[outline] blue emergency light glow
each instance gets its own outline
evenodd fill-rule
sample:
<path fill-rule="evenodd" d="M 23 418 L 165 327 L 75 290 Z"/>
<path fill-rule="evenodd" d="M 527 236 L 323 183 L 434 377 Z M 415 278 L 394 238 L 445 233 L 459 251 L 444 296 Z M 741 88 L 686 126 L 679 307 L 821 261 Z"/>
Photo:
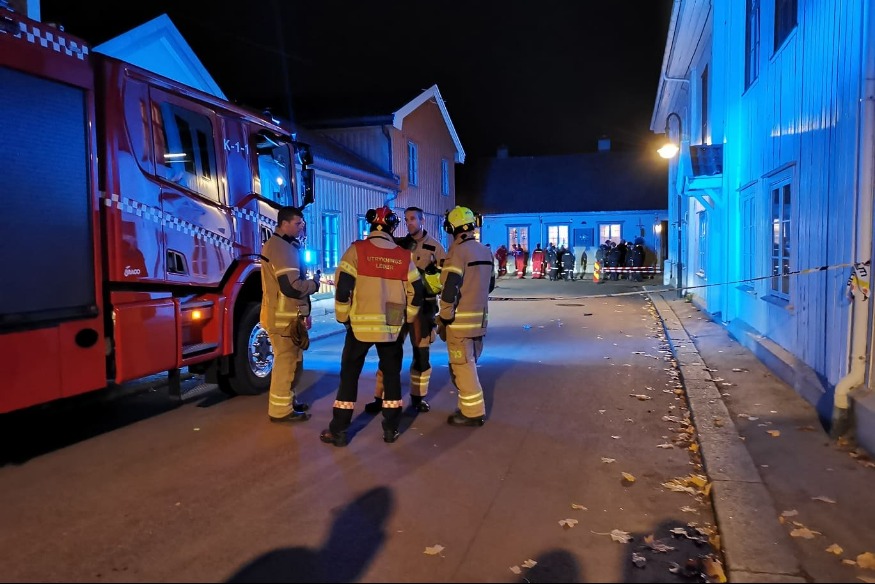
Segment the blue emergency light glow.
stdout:
<path fill-rule="evenodd" d="M 312 254 L 311 250 L 308 249 L 304 251 L 304 262 L 308 264 L 312 262 Z"/>

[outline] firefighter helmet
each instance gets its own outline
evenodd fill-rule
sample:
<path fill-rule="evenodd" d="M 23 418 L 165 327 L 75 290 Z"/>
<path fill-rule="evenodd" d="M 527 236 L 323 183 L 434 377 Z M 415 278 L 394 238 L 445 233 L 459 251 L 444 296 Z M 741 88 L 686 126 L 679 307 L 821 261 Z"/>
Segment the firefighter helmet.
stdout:
<path fill-rule="evenodd" d="M 447 212 L 443 226 L 445 231 L 450 234 L 467 231 L 471 231 L 475 228 L 477 220 L 472 210 L 466 207 L 456 206 L 455 208 Z"/>
<path fill-rule="evenodd" d="M 366 214 L 365 219 L 371 226 L 371 230 L 376 230 L 385 231 L 389 233 L 393 232 L 400 222 L 398 215 L 393 212 L 387 205 L 376 209 L 369 209 Z"/>

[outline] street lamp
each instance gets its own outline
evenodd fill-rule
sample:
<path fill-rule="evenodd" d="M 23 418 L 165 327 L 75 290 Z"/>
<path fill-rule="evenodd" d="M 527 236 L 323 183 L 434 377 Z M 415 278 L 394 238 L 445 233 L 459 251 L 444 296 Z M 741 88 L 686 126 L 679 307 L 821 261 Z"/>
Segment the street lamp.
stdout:
<path fill-rule="evenodd" d="M 679 151 L 679 146 L 682 140 L 682 119 L 679 114 L 671 111 L 666 118 L 666 123 L 665 132 L 668 142 L 658 150 L 659 155 L 666 159 L 673 158 Z M 678 212 L 677 230 L 678 236 L 676 265 L 677 263 L 677 284 L 678 298 L 683 298 L 683 265 L 681 261 L 682 242 L 683 196 L 678 192 L 677 212 Z M 670 132 L 670 121 L 673 116 L 677 119 L 678 129 L 678 139 L 677 143 L 671 141 Z"/>
<path fill-rule="evenodd" d="M 667 115 L 666 122 L 665 132 L 668 142 L 660 148 L 657 151 L 661 157 L 668 159 L 672 158 L 679 152 L 679 144 L 681 140 L 682 130 L 682 121 L 680 116 L 676 113 L 673 112 Z M 679 138 L 677 144 L 670 140 L 670 121 L 673 116 L 677 118 Z"/>

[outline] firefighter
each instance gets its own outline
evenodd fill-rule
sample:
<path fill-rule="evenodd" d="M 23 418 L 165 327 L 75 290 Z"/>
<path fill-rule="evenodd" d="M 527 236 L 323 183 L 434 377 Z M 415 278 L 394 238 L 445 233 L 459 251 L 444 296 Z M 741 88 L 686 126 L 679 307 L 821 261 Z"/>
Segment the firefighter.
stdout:
<path fill-rule="evenodd" d="M 496 250 L 495 255 L 496 259 L 498 262 L 498 276 L 499 278 L 507 274 L 507 265 L 508 251 L 505 245 L 503 244 Z"/>
<path fill-rule="evenodd" d="M 404 325 L 408 323 L 415 346 L 421 338 L 418 316 L 423 296 L 421 278 L 409 251 L 396 245 L 392 233 L 400 221 L 397 215 L 387 206 L 367 211 L 366 220 L 371 227 L 367 239 L 354 242 L 345 252 L 336 271 L 335 318 L 346 326 L 346 336 L 341 358 L 340 382 L 333 408 L 333 416 L 328 428 L 321 433 L 320 441 L 338 446 L 346 446 L 348 430 L 357 398 L 358 382 L 369 349 L 376 344 L 384 386 L 384 398 L 382 404 L 384 442 L 391 443 L 397 440 L 402 407 L 400 374 L 403 355 Z"/>
<path fill-rule="evenodd" d="M 309 420 L 309 404 L 295 402 L 295 388 L 303 367 L 303 350 L 292 341 L 293 327 L 299 324 L 297 320 L 310 316 L 310 296 L 320 288 L 319 275 L 309 280 L 303 278 L 300 236 L 304 230 L 305 224 L 301 210 L 295 207 L 287 206 L 278 210 L 276 231 L 262 246 L 262 265 L 261 276 L 263 290 L 260 323 L 267 333 L 272 346 L 274 360 L 269 393 L 269 418 L 271 422 L 295 422 Z"/>
<path fill-rule="evenodd" d="M 427 412 L 431 409 L 425 398 L 428 391 L 431 370 L 430 359 L 430 346 L 434 339 L 433 331 L 437 312 L 437 295 L 440 291 L 440 268 L 446 256 L 446 252 L 441 243 L 427 233 L 423 225 L 424 215 L 422 209 L 415 207 L 407 207 L 404 214 L 408 234 L 405 238 L 396 239 L 396 244 L 409 250 L 422 279 L 424 297 L 419 317 L 422 334 L 418 344 L 413 342 L 414 335 L 410 335 L 412 350 L 412 360 L 410 368 L 410 392 L 411 408 L 417 412 Z M 383 380 L 382 371 L 378 370 L 374 401 L 365 406 L 365 412 L 372 414 L 378 414 L 382 408 L 383 388 Z"/>
<path fill-rule="evenodd" d="M 476 366 L 486 332 L 488 309 L 488 296 L 494 287 L 489 251 L 476 240 L 474 232 L 476 221 L 475 215 L 469 208 L 457 206 L 446 215 L 443 228 L 453 237 L 441 275 L 442 288 L 438 321 L 438 332 L 447 345 L 451 378 L 458 391 L 458 409 L 448 417 L 448 424 L 456 426 L 482 426 L 485 421 L 485 401 Z"/>

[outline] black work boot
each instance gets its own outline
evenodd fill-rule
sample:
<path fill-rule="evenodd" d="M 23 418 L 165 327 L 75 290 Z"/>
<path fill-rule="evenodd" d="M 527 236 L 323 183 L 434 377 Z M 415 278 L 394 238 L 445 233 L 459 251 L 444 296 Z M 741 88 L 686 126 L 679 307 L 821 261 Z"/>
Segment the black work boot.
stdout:
<path fill-rule="evenodd" d="M 485 416 L 471 417 L 464 416 L 458 409 L 454 414 L 450 415 L 447 420 L 447 424 L 454 426 L 473 426 L 471 427 L 483 426 L 485 422 Z"/>
<path fill-rule="evenodd" d="M 346 431 L 334 433 L 329 429 L 324 429 L 320 435 L 320 440 L 325 443 L 332 444 L 337 447 L 345 447 L 348 443 Z"/>
<path fill-rule="evenodd" d="M 422 396 L 410 395 L 411 403 L 411 408 L 417 412 L 424 413 L 430 411 L 430 406 L 427 401 L 424 400 Z"/>
<path fill-rule="evenodd" d="M 366 413 L 373 415 L 379 414 L 382 409 L 383 399 L 375 396 L 374 401 L 367 404 L 364 409 Z"/>
<path fill-rule="evenodd" d="M 393 443 L 397 440 L 400 435 L 399 430 L 384 430 L 383 437 L 384 442 L 389 443 Z"/>

